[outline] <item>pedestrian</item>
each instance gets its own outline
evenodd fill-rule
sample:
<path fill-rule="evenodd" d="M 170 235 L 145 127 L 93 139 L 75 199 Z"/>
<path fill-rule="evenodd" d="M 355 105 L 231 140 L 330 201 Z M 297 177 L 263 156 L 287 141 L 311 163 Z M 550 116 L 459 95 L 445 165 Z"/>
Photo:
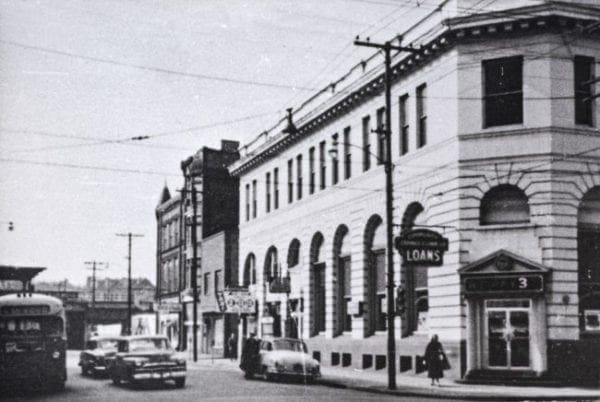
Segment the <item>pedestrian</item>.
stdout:
<path fill-rule="evenodd" d="M 438 339 L 438 335 L 433 335 L 431 340 L 428 344 L 425 351 L 425 360 L 428 372 L 428 377 L 431 378 L 431 385 L 434 386 L 436 381 L 439 387 L 440 385 L 439 379 L 443 377 L 443 371 L 449 369 L 450 367 L 448 360 L 441 344 Z"/>
<path fill-rule="evenodd" d="M 251 332 L 249 337 L 244 343 L 242 351 L 241 362 L 240 367 L 245 373 L 245 378 L 251 378 L 256 370 L 259 352 L 259 342 L 256 338 L 256 332 Z"/>
<path fill-rule="evenodd" d="M 231 361 L 235 360 L 237 357 L 237 340 L 233 331 L 228 339 L 228 351 Z"/>

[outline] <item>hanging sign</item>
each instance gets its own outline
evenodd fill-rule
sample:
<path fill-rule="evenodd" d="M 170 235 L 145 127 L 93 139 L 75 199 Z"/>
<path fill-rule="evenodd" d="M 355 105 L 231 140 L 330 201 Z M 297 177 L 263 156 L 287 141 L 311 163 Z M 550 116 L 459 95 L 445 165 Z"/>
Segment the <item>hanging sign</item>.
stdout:
<path fill-rule="evenodd" d="M 412 266 L 442 266 L 444 252 L 448 250 L 448 239 L 434 231 L 426 229 L 415 229 L 405 233 L 395 239 L 395 245 L 402 257 L 405 265 Z"/>
<path fill-rule="evenodd" d="M 234 288 L 227 288 L 222 293 L 222 302 L 224 306 L 224 313 L 251 314 L 255 314 L 255 300 L 251 293 L 247 289 L 241 288 L 238 289 Z"/>

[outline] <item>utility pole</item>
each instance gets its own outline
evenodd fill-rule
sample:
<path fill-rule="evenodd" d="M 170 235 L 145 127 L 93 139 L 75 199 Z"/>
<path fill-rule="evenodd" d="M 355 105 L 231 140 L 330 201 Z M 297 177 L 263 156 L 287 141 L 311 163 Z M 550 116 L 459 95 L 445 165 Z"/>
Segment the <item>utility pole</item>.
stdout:
<path fill-rule="evenodd" d="M 93 274 L 92 275 L 92 309 L 96 308 L 95 307 L 96 295 L 95 296 L 96 290 L 96 271 L 105 269 L 108 267 L 108 263 L 100 262 L 98 262 L 94 260 L 95 261 L 87 261 L 83 264 L 88 265 L 87 269 L 92 269 Z M 91 265 L 91 268 L 88 266 Z"/>
<path fill-rule="evenodd" d="M 392 83 L 391 60 L 391 50 L 416 52 L 420 51 L 411 47 L 405 47 L 393 45 L 390 40 L 382 44 L 370 42 L 368 37 L 366 41 L 360 41 L 358 37 L 353 43 L 358 46 L 372 47 L 384 51 L 385 57 L 385 99 L 386 107 L 384 132 L 385 138 L 385 158 L 384 165 L 386 177 L 386 215 L 387 243 L 386 247 L 387 265 L 387 319 L 388 333 L 387 346 L 388 388 L 392 390 L 396 389 L 396 352 L 394 320 L 395 316 L 394 306 L 394 277 L 393 254 L 393 176 L 391 154 L 391 89 Z"/>
<path fill-rule="evenodd" d="M 139 234 L 133 234 L 130 232 L 126 233 L 119 233 L 115 235 L 122 237 L 128 237 L 128 309 L 126 331 L 125 331 L 126 335 L 131 335 L 132 306 L 132 282 L 131 284 L 132 276 L 131 274 L 132 268 L 131 264 L 132 260 L 132 237 L 142 237 L 145 235 Z"/>
<path fill-rule="evenodd" d="M 193 361 L 197 363 L 198 355 L 198 333 L 197 335 L 198 328 L 197 305 L 198 300 L 197 279 L 197 201 L 197 197 L 194 179 L 194 175 L 191 178 L 191 197 L 193 212 L 193 217 L 191 237 L 192 245 L 192 270 L 191 281 L 193 300 Z"/>

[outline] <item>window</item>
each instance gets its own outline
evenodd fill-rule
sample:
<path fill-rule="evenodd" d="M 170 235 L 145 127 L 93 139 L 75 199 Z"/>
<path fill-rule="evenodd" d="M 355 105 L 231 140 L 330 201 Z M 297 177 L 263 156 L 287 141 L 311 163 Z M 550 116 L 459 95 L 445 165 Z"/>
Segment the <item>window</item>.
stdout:
<path fill-rule="evenodd" d="M 592 81 L 594 77 L 594 59 L 589 57 L 579 56 L 574 57 L 574 73 L 575 109 L 575 123 L 592 126 L 593 124 L 593 106 Z"/>
<path fill-rule="evenodd" d="M 530 221 L 530 214 L 528 202 L 528 198 L 522 190 L 515 186 L 505 184 L 493 188 L 487 192 L 481 200 L 480 209 L 480 225 L 505 224 L 526 223 Z"/>
<path fill-rule="evenodd" d="M 278 168 L 274 168 L 273 175 L 273 186 L 274 204 L 273 202 L 274 209 L 278 209 L 279 205 L 279 179 Z"/>
<path fill-rule="evenodd" d="M 265 177 L 266 185 L 266 213 L 270 212 L 271 206 L 271 173 L 267 172 Z"/>
<path fill-rule="evenodd" d="M 298 155 L 296 158 L 297 164 L 297 198 L 299 201 L 302 197 L 302 188 L 303 184 L 302 175 L 302 155 Z"/>
<path fill-rule="evenodd" d="M 311 147 L 309 150 L 309 194 L 313 194 L 315 189 L 315 147 Z"/>
<path fill-rule="evenodd" d="M 204 289 L 204 293 L 206 296 L 209 292 L 210 288 L 210 272 L 204 274 L 204 286 L 203 291 Z"/>
<path fill-rule="evenodd" d="M 386 299 L 386 277 L 385 266 L 386 268 L 385 259 L 385 250 L 381 250 L 376 252 L 374 256 L 375 259 L 376 271 L 376 331 L 384 331 L 387 327 L 387 314 L 384 312 L 387 310 Z"/>
<path fill-rule="evenodd" d="M 246 210 L 245 216 L 245 220 L 248 221 L 249 221 L 250 217 L 250 184 L 246 184 L 245 190 L 246 188 L 245 195 L 245 212 Z"/>
<path fill-rule="evenodd" d="M 362 125 L 363 147 L 363 171 L 366 171 L 370 169 L 370 116 L 365 116 L 362 120 Z"/>
<path fill-rule="evenodd" d="M 416 109 L 418 122 L 417 123 L 417 148 L 420 148 L 426 145 L 427 139 L 427 127 L 426 98 L 426 90 L 427 88 L 425 83 L 416 88 L 416 98 L 417 102 Z"/>
<path fill-rule="evenodd" d="M 292 203 L 293 201 L 293 189 L 294 185 L 293 180 L 293 159 L 289 159 L 288 162 L 288 203 Z"/>
<path fill-rule="evenodd" d="M 344 135 L 344 141 L 343 145 L 344 151 L 344 178 L 348 180 L 351 176 L 351 152 L 350 148 L 351 140 L 350 136 L 351 134 L 351 129 L 349 126 L 344 129 L 343 137 Z"/>
<path fill-rule="evenodd" d="M 332 159 L 332 185 L 334 185 L 338 183 L 339 179 L 339 160 L 336 156 L 336 158 Z M 336 133 L 332 135 L 332 147 L 336 146 L 335 147 L 336 154 L 337 156 L 338 138 L 338 134 Z"/>
<path fill-rule="evenodd" d="M 257 181 L 253 179 L 252 184 L 252 217 L 255 218 L 257 217 Z"/>
<path fill-rule="evenodd" d="M 377 109 L 376 116 L 376 124 L 377 146 L 377 164 L 383 164 L 385 160 L 386 156 L 386 135 L 387 127 L 385 127 L 386 113 L 385 107 Z"/>
<path fill-rule="evenodd" d="M 502 58 L 483 61 L 484 79 L 484 127 L 498 126 L 512 124 L 519 124 L 523 122 L 523 100 L 522 77 L 522 67 L 523 59 L 520 55 L 516 57 Z"/>
<path fill-rule="evenodd" d="M 255 258 L 254 254 L 249 254 L 246 260 L 244 268 L 243 277 L 243 286 L 248 286 L 256 283 L 256 277 Z"/>
<path fill-rule="evenodd" d="M 277 249 L 273 246 L 268 249 L 266 260 L 265 258 L 265 263 L 263 275 L 265 281 L 270 282 L 274 278 L 279 278 L 279 266 L 278 262 Z"/>
<path fill-rule="evenodd" d="M 222 270 L 218 270 L 214 271 L 214 286 L 215 294 L 216 294 L 221 290 L 222 280 Z"/>
<path fill-rule="evenodd" d="M 326 186 L 326 162 L 325 158 L 326 152 L 326 143 L 325 141 L 321 141 L 319 145 L 319 155 L 320 177 L 320 189 L 324 189 Z"/>
<path fill-rule="evenodd" d="M 399 98 L 399 111 L 400 139 L 399 143 L 400 147 L 400 155 L 405 155 L 408 151 L 409 125 L 409 121 L 407 112 L 408 100 L 408 94 L 405 94 Z"/>

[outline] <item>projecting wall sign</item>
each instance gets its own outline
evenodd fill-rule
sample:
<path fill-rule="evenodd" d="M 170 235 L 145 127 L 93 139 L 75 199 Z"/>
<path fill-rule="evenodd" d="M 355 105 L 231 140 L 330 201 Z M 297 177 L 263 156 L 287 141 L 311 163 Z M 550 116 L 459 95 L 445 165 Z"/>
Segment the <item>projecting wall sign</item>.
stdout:
<path fill-rule="evenodd" d="M 419 265 L 424 266 L 443 266 L 443 260 L 444 252 L 448 250 L 448 240 L 436 232 L 426 229 L 416 229 L 403 234 L 395 239 L 395 245 L 402 257 L 405 265 L 415 266 Z"/>

